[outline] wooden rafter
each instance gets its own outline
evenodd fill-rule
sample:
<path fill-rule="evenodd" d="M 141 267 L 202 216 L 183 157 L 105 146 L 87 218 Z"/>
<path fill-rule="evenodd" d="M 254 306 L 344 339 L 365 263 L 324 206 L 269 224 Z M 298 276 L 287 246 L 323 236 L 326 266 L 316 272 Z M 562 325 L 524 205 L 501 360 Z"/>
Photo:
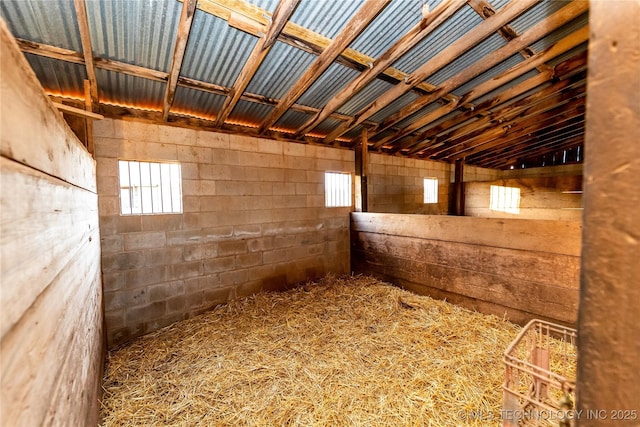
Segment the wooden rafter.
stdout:
<path fill-rule="evenodd" d="M 90 32 L 88 22 L 85 0 L 74 0 L 74 5 L 78 23 L 81 39 L 81 43 L 83 51 L 83 57 L 87 75 L 90 85 L 90 92 L 93 105 L 98 105 L 99 100 L 97 80 L 95 72 L 95 67 L 93 59 L 93 52 Z"/>
<path fill-rule="evenodd" d="M 377 127 L 371 137 L 372 138 L 414 113 L 435 101 L 443 94 L 454 90 L 499 63 L 510 57 L 514 54 L 521 51 L 529 45 L 555 30 L 586 11 L 589 3 L 577 1 L 569 4 L 545 20 L 535 25 L 524 33 L 447 80 L 432 94 L 425 95 L 403 108 L 383 121 L 381 125 Z M 396 134 L 378 141 L 374 144 L 375 148 L 392 142 L 408 135 L 443 116 L 451 111 L 451 107 L 456 105 L 450 103 L 441 108 L 440 113 L 430 114 L 414 122 Z M 556 51 L 544 54 L 542 61 L 535 54 L 526 61 L 534 61 L 538 64 L 544 61 L 548 61 Z M 485 93 L 476 92 L 474 98 L 464 97 L 464 101 L 468 103 Z M 549 74 L 548 66 L 542 73 Z M 522 75 L 524 73 L 526 68 L 521 68 Z M 466 108 L 473 108 L 471 105 Z"/>
<path fill-rule="evenodd" d="M 335 111 L 377 77 L 382 72 L 439 26 L 465 4 L 461 1 L 448 0 L 442 3 L 412 28 L 377 59 L 373 62 L 371 67 L 362 73 L 337 94 L 325 105 L 320 113 L 309 120 L 297 130 L 296 135 L 302 135 L 309 132 L 327 118 L 331 113 Z"/>
<path fill-rule="evenodd" d="M 344 28 L 325 50 L 320 54 L 314 63 L 310 66 L 302 77 L 291 87 L 286 95 L 285 94 L 276 107 L 263 122 L 260 127 L 260 133 L 262 133 L 275 123 L 286 111 L 315 81 L 351 43 L 388 4 L 391 0 L 368 0 L 344 27 Z"/>
<path fill-rule="evenodd" d="M 262 63 L 264 59 L 272 47 L 300 0 L 280 0 L 280 1 L 274 12 L 271 24 L 269 25 L 265 36 L 259 39 L 234 84 L 229 95 L 226 99 L 216 119 L 216 125 L 221 126 L 227 118 L 240 99 L 241 96 Z"/>
<path fill-rule="evenodd" d="M 269 11 L 253 5 L 242 0 L 199 0 L 198 8 L 205 12 L 224 20 L 231 26 L 255 36 L 265 33 L 271 15 Z M 278 39 L 280 41 L 294 47 L 319 56 L 331 43 L 330 39 L 316 32 L 310 30 L 292 22 L 287 22 Z M 368 69 L 376 59 L 350 48 L 346 48 L 335 61 L 351 68 L 361 71 Z M 378 78 L 394 83 L 402 81 L 409 75 L 392 67 L 380 71 Z M 425 82 L 415 88 L 425 92 L 433 91 L 434 87 Z M 466 2 L 459 0 L 455 0 L 462 6 Z"/>
<path fill-rule="evenodd" d="M 169 115 L 169 111 L 173 103 L 175 96 L 179 75 L 182 64 L 187 43 L 195 11 L 197 0 L 185 0 L 183 4 L 180 18 L 172 61 L 164 96 L 163 103 L 163 120 L 166 121 Z"/>
<path fill-rule="evenodd" d="M 420 67 L 404 82 L 393 87 L 372 103 L 367 106 L 360 111 L 353 122 L 344 123 L 334 130 L 325 138 L 325 142 L 330 143 L 338 137 L 352 129 L 409 91 L 413 87 L 421 82 L 479 43 L 499 28 L 517 17 L 536 4 L 537 0 L 520 0 L 508 4 L 497 13 L 484 21 Z"/>

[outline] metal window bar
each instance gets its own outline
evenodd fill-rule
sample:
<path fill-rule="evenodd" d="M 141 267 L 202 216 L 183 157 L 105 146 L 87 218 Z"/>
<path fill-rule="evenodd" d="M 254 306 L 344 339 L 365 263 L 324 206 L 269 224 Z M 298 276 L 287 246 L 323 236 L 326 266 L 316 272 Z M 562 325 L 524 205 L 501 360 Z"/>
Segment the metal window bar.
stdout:
<path fill-rule="evenodd" d="M 119 167 L 121 208 L 121 215 L 132 214 L 180 213 L 182 210 L 181 195 L 182 197 L 180 164 L 129 161 L 119 160 Z M 129 204 L 128 209 L 123 202 L 123 194 L 124 190 L 128 191 Z M 123 184 L 123 177 L 128 178 L 128 183 Z M 132 170 L 132 166 L 137 167 L 137 174 Z M 137 184 L 133 182 L 135 176 L 138 180 Z M 154 171 L 158 173 L 154 180 Z M 139 191 L 134 195 L 136 187 Z M 135 208 L 136 204 L 140 207 Z"/>
<path fill-rule="evenodd" d="M 325 172 L 325 207 L 347 207 L 351 206 L 351 175 L 347 173 Z"/>

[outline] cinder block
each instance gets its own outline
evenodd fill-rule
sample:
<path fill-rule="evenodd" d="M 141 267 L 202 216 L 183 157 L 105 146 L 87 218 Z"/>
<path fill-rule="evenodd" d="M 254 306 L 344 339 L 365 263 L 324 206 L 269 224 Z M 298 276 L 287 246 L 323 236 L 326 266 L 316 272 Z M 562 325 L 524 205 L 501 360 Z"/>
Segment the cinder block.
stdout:
<path fill-rule="evenodd" d="M 93 127 L 94 138 L 107 137 L 112 137 L 114 134 L 114 121 L 111 119 L 104 118 L 106 119 L 92 121 L 94 122 Z"/>
<path fill-rule="evenodd" d="M 305 145 L 305 153 L 304 157 L 311 158 L 316 158 L 318 157 L 317 152 L 318 146 L 316 145 Z"/>
<path fill-rule="evenodd" d="M 113 272 L 103 272 L 103 291 L 108 292 L 116 291 L 126 287 L 126 281 L 125 272 L 115 271 Z"/>
<path fill-rule="evenodd" d="M 129 289 L 134 289 L 144 287 L 148 285 L 166 282 L 168 278 L 166 272 L 166 267 L 162 266 L 155 266 L 157 267 L 152 267 L 135 270 L 129 270 L 125 272 L 126 287 Z"/>
<path fill-rule="evenodd" d="M 316 159 L 313 157 L 305 157 L 289 156 L 285 156 L 284 159 L 284 168 L 289 169 L 297 169 L 306 171 L 307 170 L 314 170 L 318 169 L 316 165 Z"/>
<path fill-rule="evenodd" d="M 325 174 L 323 171 L 306 171 L 306 182 L 311 183 L 313 183 L 324 184 Z"/>
<path fill-rule="evenodd" d="M 119 196 L 119 180 L 117 176 L 103 176 L 97 175 L 97 191 L 100 196 Z"/>
<path fill-rule="evenodd" d="M 258 170 L 259 168 L 243 166 L 230 166 L 231 175 L 230 176 L 230 181 L 259 181 L 259 174 Z"/>
<path fill-rule="evenodd" d="M 178 280 L 198 276 L 204 274 L 204 263 L 199 260 L 195 261 L 185 262 L 168 266 L 168 275 L 171 280 Z"/>
<path fill-rule="evenodd" d="M 166 233 L 166 244 L 169 246 L 178 246 L 199 243 L 203 241 L 203 236 L 200 230 L 180 230 L 176 231 L 170 231 Z"/>
<path fill-rule="evenodd" d="M 183 313 L 186 308 L 186 295 L 177 295 L 166 300 L 167 308 L 167 313 Z M 176 320 L 166 323 L 166 325 L 176 322 L 174 321 Z"/>
<path fill-rule="evenodd" d="M 317 146 L 316 149 L 316 157 L 320 159 L 342 160 L 340 152 L 342 150 L 327 147 Z"/>
<path fill-rule="evenodd" d="M 115 158 L 100 157 L 96 157 L 96 173 L 97 177 L 113 177 L 118 178 L 118 160 Z"/>
<path fill-rule="evenodd" d="M 271 222 L 273 221 L 272 209 L 255 209 L 257 210 L 252 210 L 244 212 L 245 216 L 245 224 L 261 224 Z"/>
<path fill-rule="evenodd" d="M 127 270 L 131 270 L 141 268 L 145 265 L 145 254 L 142 252 L 120 252 L 122 253 L 108 254 L 103 254 L 102 259 L 102 268 L 104 272 L 109 272 Z"/>
<path fill-rule="evenodd" d="M 204 305 L 208 307 L 212 307 L 229 302 L 230 288 L 220 288 L 218 289 L 211 289 L 204 291 L 203 299 L 204 301 Z"/>
<path fill-rule="evenodd" d="M 121 158 L 135 158 L 135 151 L 127 149 L 125 142 L 121 139 L 113 138 L 94 138 L 95 148 L 95 156 L 98 157 Z"/>
<path fill-rule="evenodd" d="M 296 183 L 296 195 L 310 195 L 317 194 L 322 192 L 323 185 L 315 183 Z"/>
<path fill-rule="evenodd" d="M 122 309 L 118 310 L 105 312 L 104 316 L 106 325 L 108 330 L 113 330 L 123 328 L 125 325 L 125 311 Z"/>
<path fill-rule="evenodd" d="M 236 237 L 253 237 L 261 235 L 261 226 L 257 224 L 251 225 L 237 225 L 233 227 L 233 235 Z"/>
<path fill-rule="evenodd" d="M 214 148 L 229 149 L 229 134 L 205 131 L 196 131 L 197 139 L 197 145 L 207 147 Z"/>
<path fill-rule="evenodd" d="M 233 236 L 233 226 L 224 226 L 222 227 L 213 227 L 207 228 L 202 230 L 202 234 L 206 242 L 210 242 L 222 240 L 227 239 Z"/>
<path fill-rule="evenodd" d="M 284 142 L 283 151 L 285 155 L 290 156 L 295 156 L 304 157 L 306 154 L 306 149 L 305 151 L 306 144 L 289 142 Z"/>
<path fill-rule="evenodd" d="M 128 327 L 129 326 L 151 321 L 163 317 L 166 313 L 166 301 L 158 301 L 139 307 L 135 307 L 127 309 L 125 315 L 125 321 Z"/>
<path fill-rule="evenodd" d="M 247 282 L 249 277 L 248 270 L 244 269 L 242 270 L 237 270 L 220 273 L 220 287 L 228 287 Z"/>
<path fill-rule="evenodd" d="M 266 265 L 271 264 L 275 264 L 288 261 L 287 248 L 283 248 L 281 249 L 277 249 L 269 251 L 262 252 L 262 262 Z"/>
<path fill-rule="evenodd" d="M 173 281 L 171 282 L 149 286 L 147 291 L 148 295 L 149 302 L 153 302 L 158 301 L 167 300 L 173 297 L 179 296 L 184 294 L 185 289 L 184 282 L 180 281 Z"/>
<path fill-rule="evenodd" d="M 142 142 L 137 145 L 136 149 L 137 157 L 142 160 L 177 160 L 177 152 L 176 145 L 163 143 L 149 142 Z"/>
<path fill-rule="evenodd" d="M 260 281 L 256 281 L 254 282 L 250 282 L 244 283 L 235 287 L 235 291 L 236 297 L 240 298 L 256 294 L 262 291 L 262 286 Z"/>
<path fill-rule="evenodd" d="M 231 179 L 231 166 L 226 164 L 198 164 L 198 173 L 199 179 L 204 180 L 223 180 L 227 181 Z"/>
<path fill-rule="evenodd" d="M 221 257 L 210 259 L 204 261 L 204 272 L 207 274 L 217 273 L 232 270 L 235 265 L 235 256 L 227 256 L 225 257 Z"/>
<path fill-rule="evenodd" d="M 158 126 L 158 142 L 192 146 L 197 144 L 197 136 L 198 132 L 194 130 L 175 126 L 164 125 L 162 126 Z"/>
<path fill-rule="evenodd" d="M 281 168 L 254 168 L 258 173 L 258 181 L 265 182 L 278 182 L 280 183 L 284 181 L 285 169 Z"/>
<path fill-rule="evenodd" d="M 184 261 L 183 256 L 183 247 L 163 247 L 165 248 L 149 249 L 144 250 L 145 258 L 145 267 L 163 266 L 182 263 Z"/>
<path fill-rule="evenodd" d="M 280 248 L 285 248 L 290 247 L 296 245 L 296 236 L 295 234 L 291 234 L 289 235 L 277 235 L 273 237 L 273 247 L 277 249 Z"/>
<path fill-rule="evenodd" d="M 232 240 L 228 241 L 223 241 L 219 243 L 219 256 L 234 255 L 243 254 L 248 252 L 247 241 L 245 240 Z"/>
<path fill-rule="evenodd" d="M 194 245 L 188 245 L 183 247 L 184 255 L 184 261 L 192 261 L 205 259 L 210 258 L 217 256 L 218 248 L 218 244 L 214 242 L 215 243 L 210 243 Z"/>
<path fill-rule="evenodd" d="M 142 230 L 143 232 L 158 231 L 174 231 L 182 229 L 182 215 L 174 214 L 167 214 L 165 215 L 145 215 L 141 216 Z"/>
<path fill-rule="evenodd" d="M 183 212 L 187 213 L 190 212 L 200 212 L 201 208 L 201 197 L 195 196 L 184 196 L 182 201 L 183 203 Z"/>
<path fill-rule="evenodd" d="M 227 149 L 220 149 L 212 148 L 212 163 L 215 165 L 239 165 L 241 164 L 239 160 L 240 156 L 244 153 L 238 151 Z"/>
<path fill-rule="evenodd" d="M 218 224 L 222 226 L 247 224 L 247 210 L 225 210 L 219 214 L 218 220 Z"/>
<path fill-rule="evenodd" d="M 113 311 L 147 304 L 148 300 L 147 292 L 145 288 L 140 289 L 122 290 L 111 292 L 104 292 L 105 308 L 106 311 Z"/>
<path fill-rule="evenodd" d="M 295 186 L 295 182 L 287 182 L 283 183 L 274 183 L 272 187 L 272 191 L 274 196 L 279 195 L 295 195 L 296 188 Z"/>
<path fill-rule="evenodd" d="M 122 216 L 116 215 L 111 216 L 103 217 L 100 218 L 109 218 L 104 220 L 105 226 L 107 226 L 106 222 L 114 221 L 115 229 L 116 234 L 130 233 L 141 232 L 142 228 L 141 215 Z M 101 219 L 100 225 L 102 231 L 103 220 Z"/>
<path fill-rule="evenodd" d="M 311 208 L 323 208 L 325 204 L 325 197 L 322 195 L 310 195 L 306 196 L 306 207 Z"/>
<path fill-rule="evenodd" d="M 235 261 L 235 268 L 246 268 L 256 266 L 262 264 L 262 252 L 254 252 L 252 253 L 237 255 Z"/>
<path fill-rule="evenodd" d="M 159 231 L 151 232 L 130 233 L 124 235 L 124 247 L 125 251 L 130 251 L 144 249 L 164 247 L 166 244 L 166 237 L 165 232 Z"/>
<path fill-rule="evenodd" d="M 118 235 L 111 235 L 109 236 L 101 236 L 101 250 L 103 254 L 110 254 L 122 251 L 124 247 L 123 244 L 123 240 L 122 236 Z"/>
<path fill-rule="evenodd" d="M 212 150 L 209 148 L 194 146 L 182 146 L 178 145 L 177 148 L 177 159 L 180 161 L 196 163 L 212 163 Z"/>
<path fill-rule="evenodd" d="M 275 154 L 283 154 L 283 144 L 281 141 L 265 139 L 258 139 L 258 150 L 259 152 Z"/>
<path fill-rule="evenodd" d="M 252 152 L 256 152 L 258 149 L 258 139 L 242 135 L 230 135 L 229 140 L 229 147 L 231 150 Z"/>
<path fill-rule="evenodd" d="M 267 250 L 272 250 L 274 246 L 274 237 L 259 237 L 261 238 L 250 239 L 246 241 L 248 246 L 249 252 L 259 252 Z"/>
<path fill-rule="evenodd" d="M 193 163 L 181 162 L 180 165 L 181 171 L 181 175 L 182 179 L 193 179 L 191 180 L 199 179 L 199 171 L 197 163 Z"/>

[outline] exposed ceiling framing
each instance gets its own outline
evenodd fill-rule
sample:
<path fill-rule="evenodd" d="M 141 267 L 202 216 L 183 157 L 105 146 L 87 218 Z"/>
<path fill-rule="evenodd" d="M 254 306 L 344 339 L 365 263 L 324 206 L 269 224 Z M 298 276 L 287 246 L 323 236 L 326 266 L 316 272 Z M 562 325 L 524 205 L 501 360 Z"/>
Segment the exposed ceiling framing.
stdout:
<path fill-rule="evenodd" d="M 70 9 L 63 0 L 54 0 L 47 6 L 34 0 L 1 3 L 1 11 L 46 90 L 57 100 L 111 117 L 126 117 L 300 142 L 358 148 L 365 130 L 368 150 L 397 155 L 500 168 L 535 166 L 580 161 L 583 148 L 588 29 L 588 0 L 565 2 L 530 0 L 355 0 L 318 2 L 314 0 L 161 0 L 162 12 L 148 30 L 152 53 L 146 58 L 140 56 L 144 41 L 122 22 L 120 14 L 142 25 L 153 18 L 123 2 L 112 4 L 123 9 L 112 17 L 97 3 L 74 0 Z"/>

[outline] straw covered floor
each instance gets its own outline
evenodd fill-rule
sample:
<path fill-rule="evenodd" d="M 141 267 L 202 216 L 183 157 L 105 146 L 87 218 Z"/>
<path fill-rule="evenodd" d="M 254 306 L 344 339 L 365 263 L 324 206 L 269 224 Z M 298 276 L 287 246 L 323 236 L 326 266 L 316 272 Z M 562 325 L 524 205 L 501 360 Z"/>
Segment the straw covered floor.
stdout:
<path fill-rule="evenodd" d="M 498 414 L 502 406 L 503 352 L 519 331 L 519 327 L 499 318 L 469 311 L 442 301 L 416 295 L 368 277 L 359 276 L 324 279 L 283 293 L 265 293 L 234 301 L 201 315 L 143 337 L 109 353 L 105 379 L 102 412 L 104 426 L 224 425 L 233 426 L 324 426 L 500 425 L 498 420 L 491 422 L 466 416 L 467 411 Z"/>

